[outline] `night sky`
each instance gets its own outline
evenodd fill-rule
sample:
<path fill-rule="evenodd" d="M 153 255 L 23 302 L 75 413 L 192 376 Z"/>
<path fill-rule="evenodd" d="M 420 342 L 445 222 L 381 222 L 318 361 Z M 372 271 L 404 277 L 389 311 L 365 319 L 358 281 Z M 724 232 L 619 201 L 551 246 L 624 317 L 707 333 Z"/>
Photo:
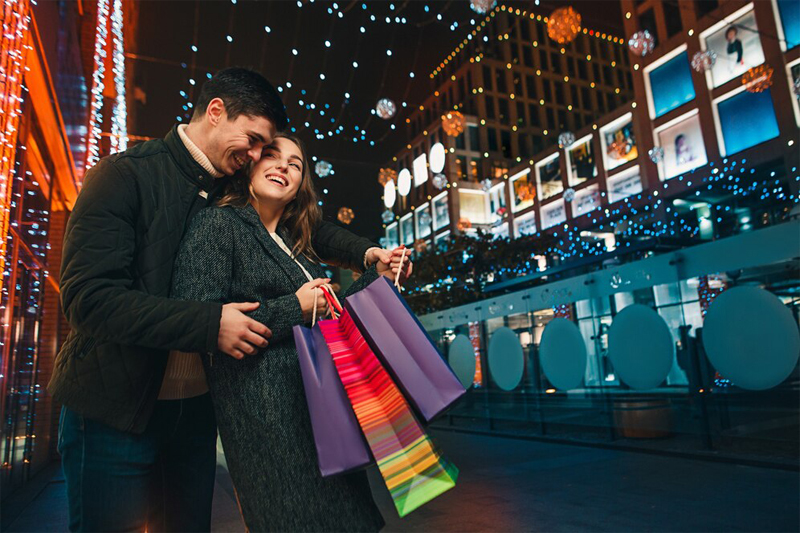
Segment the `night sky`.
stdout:
<path fill-rule="evenodd" d="M 325 217 L 333 221 L 340 206 L 352 207 L 356 216 L 349 229 L 376 240 L 381 231 L 382 190 L 377 181 L 378 169 L 408 142 L 404 122 L 408 113 L 436 89 L 428 75 L 472 29 L 472 22 L 482 18 L 471 10 L 468 0 L 432 1 L 378 1 L 304 2 L 288 1 L 205 1 L 147 1 L 139 3 L 138 33 L 134 49 L 128 50 L 138 102 L 133 105 L 130 134 L 148 137 L 162 137 L 177 120 L 177 115 L 188 116 L 182 106 L 194 100 L 206 75 L 226 66 L 246 66 L 261 71 L 275 86 L 281 86 L 292 126 L 306 143 L 312 155 L 333 163 L 335 175 L 324 178 L 313 177 L 324 200 Z M 573 2 L 504 2 L 509 6 L 548 15 L 557 7 L 572 5 L 582 14 L 584 26 L 622 36 L 622 17 L 618 1 L 594 0 Z M 384 96 L 396 101 L 399 112 L 388 122 L 371 113 L 377 101 Z M 317 129 L 326 139 L 315 139 Z"/>

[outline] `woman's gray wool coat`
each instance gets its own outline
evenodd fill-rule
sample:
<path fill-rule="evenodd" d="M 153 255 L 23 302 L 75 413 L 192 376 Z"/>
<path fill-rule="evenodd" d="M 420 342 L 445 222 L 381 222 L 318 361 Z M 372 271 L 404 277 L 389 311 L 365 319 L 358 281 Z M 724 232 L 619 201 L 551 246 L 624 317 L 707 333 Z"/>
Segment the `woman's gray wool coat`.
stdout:
<path fill-rule="evenodd" d="M 194 219 L 183 241 L 175 267 L 171 297 L 186 300 L 229 302 L 265 301 L 251 316 L 269 327 L 273 334 L 268 347 L 239 361 L 222 353 L 202 356 L 229 470 L 239 498 L 244 519 L 250 531 L 378 531 L 383 525 L 383 519 L 372 498 L 366 475 L 362 472 L 325 478 L 320 475 L 315 447 L 292 330 L 293 326 L 305 324 L 295 291 L 308 280 L 299 267 L 271 238 L 253 207 L 240 208 L 227 206 L 205 208 Z M 378 276 L 373 266 L 352 286 L 349 293 L 362 289 Z M 299 260 L 313 277 L 326 277 L 320 266 L 300 256 Z M 291 248 L 286 231 L 278 231 Z"/>

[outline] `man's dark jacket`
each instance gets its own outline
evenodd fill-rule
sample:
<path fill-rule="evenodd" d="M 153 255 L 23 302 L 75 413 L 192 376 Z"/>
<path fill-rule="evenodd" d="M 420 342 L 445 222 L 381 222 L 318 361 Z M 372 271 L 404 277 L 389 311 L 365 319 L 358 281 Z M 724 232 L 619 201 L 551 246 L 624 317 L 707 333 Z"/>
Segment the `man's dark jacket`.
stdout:
<path fill-rule="evenodd" d="M 222 304 L 168 299 L 174 261 L 183 235 L 193 215 L 212 201 L 224 182 L 209 175 L 191 156 L 174 127 L 165 139 L 146 142 L 124 152 L 105 158 L 89 171 L 66 228 L 60 279 L 62 309 L 72 328 L 57 357 L 54 373 L 48 389 L 55 399 L 80 414 L 124 431 L 142 433 L 152 413 L 163 380 L 169 349 L 191 352 L 216 352 Z M 374 244 L 325 221 L 315 231 L 313 246 L 320 257 L 354 269 L 361 269 L 365 251 Z M 247 315 L 267 325 L 265 305 Z"/>

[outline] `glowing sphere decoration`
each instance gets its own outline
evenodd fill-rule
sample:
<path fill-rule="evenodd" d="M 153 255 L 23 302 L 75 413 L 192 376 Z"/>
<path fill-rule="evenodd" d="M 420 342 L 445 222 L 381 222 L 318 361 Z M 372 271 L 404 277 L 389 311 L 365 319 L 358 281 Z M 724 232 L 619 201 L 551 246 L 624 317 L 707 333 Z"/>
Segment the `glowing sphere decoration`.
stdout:
<path fill-rule="evenodd" d="M 381 168 L 379 172 L 378 180 L 381 186 L 385 186 L 388 181 L 396 181 L 397 177 L 397 173 L 394 169 L 388 168 Z"/>
<path fill-rule="evenodd" d="M 696 72 L 702 72 L 710 70 L 716 64 L 717 54 L 712 50 L 707 50 L 705 51 L 699 51 L 695 53 L 690 64 Z"/>
<path fill-rule="evenodd" d="M 445 188 L 448 182 L 447 177 L 443 174 L 439 173 L 434 176 L 432 182 L 436 189 L 441 190 Z"/>
<path fill-rule="evenodd" d="M 395 114 L 397 109 L 395 103 L 391 99 L 385 98 L 381 98 L 378 102 L 375 109 L 378 116 L 383 119 L 388 120 L 392 118 Z"/>
<path fill-rule="evenodd" d="M 402 169 L 398 175 L 398 193 L 402 196 L 407 196 L 411 189 L 411 185 L 412 179 L 410 171 L 407 169 Z"/>
<path fill-rule="evenodd" d="M 352 209 L 348 207 L 343 207 L 338 210 L 337 219 L 341 222 L 345 224 L 350 224 L 355 217 L 354 213 Z"/>
<path fill-rule="evenodd" d="M 742 75 L 742 83 L 748 92 L 755 93 L 759 93 L 769 88 L 772 84 L 773 68 L 765 64 L 763 64 L 750 69 Z"/>
<path fill-rule="evenodd" d="M 323 178 L 333 174 L 333 165 L 327 161 L 321 160 L 316 163 L 315 167 L 315 171 L 320 178 Z"/>
<path fill-rule="evenodd" d="M 564 191 L 563 197 L 566 202 L 572 202 L 575 198 L 575 191 L 573 188 L 569 188 Z"/>
<path fill-rule="evenodd" d="M 457 224 L 457 229 L 462 232 L 472 227 L 472 225 L 471 221 L 467 218 L 460 218 Z"/>
<path fill-rule="evenodd" d="M 477 13 L 482 15 L 488 12 L 496 6 L 496 0 L 470 0 L 470 5 L 471 9 Z"/>
<path fill-rule="evenodd" d="M 637 56 L 643 57 L 652 52 L 655 46 L 655 39 L 648 30 L 642 30 L 633 34 L 629 40 L 628 43 L 629 48 L 632 53 Z"/>
<path fill-rule="evenodd" d="M 446 153 L 444 145 L 441 143 L 435 143 L 431 148 L 429 156 L 430 171 L 436 174 L 443 171 L 445 164 L 445 157 Z"/>
<path fill-rule="evenodd" d="M 387 209 L 382 213 L 381 217 L 382 221 L 387 224 L 391 222 L 395 217 L 394 213 L 391 210 Z"/>
<path fill-rule="evenodd" d="M 481 189 L 485 192 L 490 190 L 492 186 L 492 180 L 488 178 L 487 178 L 481 181 Z"/>
<path fill-rule="evenodd" d="M 576 139 L 574 133 L 568 131 L 560 134 L 558 138 L 558 143 L 560 148 L 566 148 L 570 147 L 574 143 Z"/>
<path fill-rule="evenodd" d="M 464 131 L 464 117 L 459 111 L 452 111 L 442 115 L 442 126 L 448 136 L 456 137 Z"/>
<path fill-rule="evenodd" d="M 549 37 L 560 44 L 565 44 L 574 40 L 581 30 L 581 15 L 570 6 L 555 9 L 550 16 L 547 23 L 547 29 Z"/>
<path fill-rule="evenodd" d="M 648 151 L 648 155 L 653 162 L 657 164 L 663 161 L 665 153 L 663 147 L 657 146 Z"/>

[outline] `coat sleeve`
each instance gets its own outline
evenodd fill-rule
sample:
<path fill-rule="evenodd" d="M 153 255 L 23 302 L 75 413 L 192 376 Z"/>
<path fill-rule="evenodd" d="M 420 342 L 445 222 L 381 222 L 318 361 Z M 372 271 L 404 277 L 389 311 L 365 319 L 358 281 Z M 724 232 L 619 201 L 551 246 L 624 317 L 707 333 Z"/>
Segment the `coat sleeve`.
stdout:
<path fill-rule="evenodd" d="M 135 289 L 133 276 L 136 245 L 136 223 L 140 214 L 140 198 L 132 177 L 120 173 L 114 165 L 114 160 L 105 159 L 90 171 L 69 220 L 65 234 L 60 279 L 61 301 L 64 314 L 72 327 L 83 334 L 98 340 L 165 350 L 206 351 L 212 342 L 215 348 L 222 306 L 215 303 L 188 302 L 150 295 Z"/>
<path fill-rule="evenodd" d="M 344 296 L 345 298 L 365 288 L 380 276 L 377 272 L 376 267 L 373 265 L 362 274 L 345 292 Z"/>
<path fill-rule="evenodd" d="M 319 258 L 324 262 L 359 272 L 364 272 L 364 257 L 368 249 L 372 247 L 381 247 L 368 239 L 358 236 L 347 230 L 324 220 L 315 230 L 312 239 L 312 245 Z"/>

